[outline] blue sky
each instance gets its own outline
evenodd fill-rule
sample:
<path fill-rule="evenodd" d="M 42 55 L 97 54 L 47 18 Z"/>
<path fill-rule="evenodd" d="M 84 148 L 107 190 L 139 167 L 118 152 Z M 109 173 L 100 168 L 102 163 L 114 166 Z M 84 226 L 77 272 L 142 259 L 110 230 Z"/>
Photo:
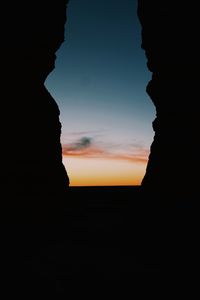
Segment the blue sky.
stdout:
<path fill-rule="evenodd" d="M 77 153 L 77 146 L 79 146 L 79 156 L 86 154 L 82 150 L 92 148 L 99 149 L 99 159 L 102 152 L 117 155 L 138 155 L 139 149 L 148 155 L 148 151 L 153 138 L 153 132 L 151 124 L 155 116 L 155 109 L 150 99 L 146 93 L 146 86 L 151 77 L 151 73 L 147 70 L 145 54 L 141 47 L 141 27 L 136 13 L 137 5 L 137 0 L 125 0 L 121 1 L 115 0 L 70 0 L 68 7 L 65 37 L 65 41 L 57 53 L 56 67 L 46 80 L 46 86 L 58 104 L 61 112 L 60 118 L 62 125 L 62 134 L 61 139 L 65 155 L 69 148 Z M 71 156 L 66 156 L 65 161 L 67 165 L 66 169 L 74 167 L 70 164 Z M 144 170 L 144 166 L 140 175 L 140 178 Z M 73 170 L 69 170 L 73 175 Z"/>

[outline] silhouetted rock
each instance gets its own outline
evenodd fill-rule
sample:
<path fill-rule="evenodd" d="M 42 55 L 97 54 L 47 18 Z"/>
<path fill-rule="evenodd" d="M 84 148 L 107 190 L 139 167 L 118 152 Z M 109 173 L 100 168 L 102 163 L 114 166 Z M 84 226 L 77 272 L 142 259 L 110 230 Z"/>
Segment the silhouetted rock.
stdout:
<path fill-rule="evenodd" d="M 145 175 L 142 182 L 142 186 L 145 190 L 160 194 L 165 197 L 166 193 L 171 196 L 171 199 L 177 197 L 181 200 L 184 198 L 190 200 L 190 196 L 195 195 L 195 186 L 197 186 L 197 178 L 194 172 L 199 170 L 199 158 L 197 152 L 199 144 L 198 138 L 199 116 L 198 102 L 199 84 L 198 84 L 200 65 L 199 60 L 199 46 L 198 42 L 199 32 L 199 19 L 197 3 L 188 4 L 188 2 L 178 1 L 162 1 L 156 0 L 150 1 L 138 0 L 138 14 L 142 27 L 142 47 L 145 51 L 147 59 L 147 64 L 149 69 L 152 73 L 152 78 L 147 87 L 147 92 L 151 98 L 156 108 L 156 118 L 153 123 L 153 128 L 155 132 L 154 140 L 151 146 L 151 151 Z"/>
<path fill-rule="evenodd" d="M 67 0 L 59 0 L 43 1 L 36 0 L 32 1 L 10 1 L 4 2 L 1 6 L 1 10 L 5 17 L 1 19 L 1 115 L 0 123 L 1 129 L 0 141 L 1 145 L 0 150 L 1 165 L 0 178 L 0 186 L 2 195 L 7 196 L 44 196 L 59 195 L 65 192 L 66 188 L 69 183 L 69 178 L 62 162 L 62 150 L 60 140 L 61 128 L 61 124 L 59 120 L 59 109 L 55 101 L 51 95 L 47 90 L 44 83 L 49 73 L 53 70 L 56 57 L 56 52 L 64 40 L 64 27 L 66 20 L 66 10 Z"/>
<path fill-rule="evenodd" d="M 161 246 L 160 251 L 160 262 L 164 273 L 176 274 L 176 278 L 183 274 L 192 274 L 199 259 L 199 247 L 197 247 L 197 222 L 198 218 L 195 207 L 199 193 L 198 188 L 199 156 L 198 158 L 199 112 L 198 105 L 200 63 L 199 58 L 199 16 L 198 3 L 182 1 L 164 1 L 154 0 L 150 1 L 138 0 L 138 14 L 142 27 L 142 47 L 145 51 L 147 59 L 147 65 L 152 74 L 152 78 L 147 87 L 147 91 L 156 108 L 156 119 L 152 122 L 155 133 L 145 175 L 142 182 L 142 189 L 146 198 L 152 203 L 160 202 L 162 209 L 158 211 L 157 227 L 159 232 L 157 236 Z"/>

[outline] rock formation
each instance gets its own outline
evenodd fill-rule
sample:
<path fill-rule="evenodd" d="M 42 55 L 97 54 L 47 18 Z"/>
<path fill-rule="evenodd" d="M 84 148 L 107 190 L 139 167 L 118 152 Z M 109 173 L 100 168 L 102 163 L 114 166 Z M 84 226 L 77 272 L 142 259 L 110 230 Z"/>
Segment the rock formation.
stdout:
<path fill-rule="evenodd" d="M 53 70 L 56 57 L 56 52 L 64 41 L 64 28 L 66 20 L 66 10 L 67 0 L 53 0 L 49 1 L 45 0 L 23 1 L 4 1 L 1 6 L 1 11 L 4 16 L 1 20 L 1 110 L 0 126 L 1 138 L 0 157 L 1 161 L 0 178 L 1 195 L 7 196 L 30 195 L 41 196 L 57 195 L 64 192 L 69 184 L 69 178 L 62 162 L 62 149 L 60 141 L 61 129 L 61 124 L 59 120 L 59 110 L 58 106 L 53 98 L 46 88 L 44 83 L 49 73 Z"/>
<path fill-rule="evenodd" d="M 186 196 L 189 197 L 195 193 L 195 187 L 197 187 L 197 176 L 199 168 L 198 146 L 199 146 L 198 136 L 199 130 L 199 114 L 198 103 L 199 85 L 198 83 L 200 66 L 199 59 L 199 20 L 197 3 L 191 3 L 180 1 L 138 0 L 138 14 L 142 28 L 142 47 L 145 51 L 147 59 L 147 65 L 152 74 L 152 78 L 147 87 L 147 92 L 152 100 L 156 108 L 156 118 L 153 122 L 153 128 L 155 132 L 145 176 L 142 182 L 142 186 L 144 190 L 165 195 L 167 191 L 177 196 L 181 199 Z"/>

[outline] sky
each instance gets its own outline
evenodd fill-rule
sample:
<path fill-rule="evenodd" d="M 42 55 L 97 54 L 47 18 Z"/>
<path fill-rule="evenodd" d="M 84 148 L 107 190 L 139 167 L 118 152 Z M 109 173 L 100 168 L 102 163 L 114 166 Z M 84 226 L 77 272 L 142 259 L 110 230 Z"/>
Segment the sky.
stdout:
<path fill-rule="evenodd" d="M 54 71 L 47 78 L 45 85 L 58 104 L 60 111 L 60 119 L 62 126 L 61 140 L 63 152 L 63 161 L 69 176 L 71 186 L 140 185 L 145 172 L 150 148 L 153 138 L 152 122 L 155 117 L 155 109 L 149 97 L 146 93 L 146 86 L 151 78 L 151 73 L 147 70 L 145 53 L 141 48 L 141 27 L 137 15 L 137 0 L 69 0 L 67 12 L 67 22 L 65 28 L 65 41 L 56 54 L 57 58 Z"/>

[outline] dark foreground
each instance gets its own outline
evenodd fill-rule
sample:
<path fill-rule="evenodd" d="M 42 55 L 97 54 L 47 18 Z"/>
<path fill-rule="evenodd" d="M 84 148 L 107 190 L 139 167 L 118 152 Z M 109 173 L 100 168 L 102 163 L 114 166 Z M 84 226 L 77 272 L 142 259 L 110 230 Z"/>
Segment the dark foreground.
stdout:
<path fill-rule="evenodd" d="M 175 244 L 167 242 L 172 231 L 165 231 L 166 227 L 170 228 L 173 221 L 173 212 L 166 217 L 158 203 L 142 198 L 139 187 L 83 187 L 81 188 L 70 188 L 66 198 L 66 202 L 56 206 L 50 211 L 42 207 L 40 215 L 33 204 L 32 213 L 27 214 L 24 210 L 1 224 L 1 263 L 4 280 L 3 287 L 7 286 L 7 291 L 19 290 L 37 293 L 42 291 L 47 295 L 48 293 L 65 294 L 72 283 L 84 282 L 88 284 L 112 282 L 124 283 L 131 282 L 133 286 L 136 278 L 142 275 L 153 276 L 158 275 L 162 269 L 166 269 L 172 258 L 170 250 Z M 175 256 L 178 254 L 173 251 Z M 163 244 L 165 249 L 163 253 Z M 167 225 L 163 225 L 167 221 Z"/>

